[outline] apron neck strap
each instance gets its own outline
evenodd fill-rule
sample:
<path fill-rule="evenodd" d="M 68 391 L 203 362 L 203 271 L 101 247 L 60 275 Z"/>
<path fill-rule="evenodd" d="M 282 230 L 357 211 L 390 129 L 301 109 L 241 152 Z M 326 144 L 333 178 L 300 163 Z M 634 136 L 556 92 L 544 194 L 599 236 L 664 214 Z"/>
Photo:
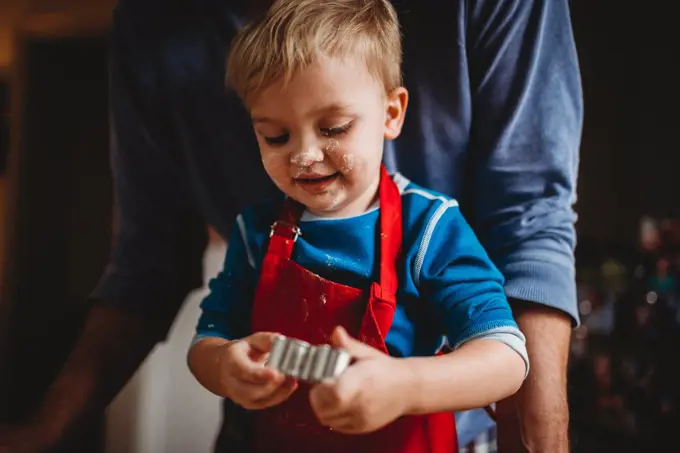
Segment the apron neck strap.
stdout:
<path fill-rule="evenodd" d="M 384 166 L 381 166 L 381 178 L 379 191 L 380 201 L 380 286 L 386 294 L 397 295 L 398 283 L 396 265 L 402 242 L 402 202 L 401 195 L 397 186 L 392 179 Z"/>
<path fill-rule="evenodd" d="M 380 202 L 380 287 L 389 294 L 396 295 L 398 284 L 396 265 L 402 241 L 402 203 L 400 191 L 383 165 L 381 168 L 379 194 Z M 305 207 L 291 198 L 287 198 L 284 204 L 282 212 L 279 218 L 271 227 L 268 253 L 273 253 L 290 260 L 294 243 L 301 234 L 298 224 Z"/>
<path fill-rule="evenodd" d="M 290 259 L 293 250 L 294 244 L 301 234 L 298 224 L 304 210 L 304 206 L 291 198 L 287 198 L 284 203 L 283 209 L 278 220 L 272 224 L 269 235 L 270 239 L 267 251 L 267 254 L 273 254 L 285 259 Z"/>

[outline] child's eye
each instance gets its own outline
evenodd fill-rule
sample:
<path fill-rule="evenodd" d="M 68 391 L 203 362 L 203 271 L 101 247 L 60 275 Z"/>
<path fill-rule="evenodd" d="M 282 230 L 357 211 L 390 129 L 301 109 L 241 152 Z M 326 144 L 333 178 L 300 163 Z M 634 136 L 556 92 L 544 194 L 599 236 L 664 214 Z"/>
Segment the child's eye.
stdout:
<path fill-rule="evenodd" d="M 284 134 L 274 137 L 264 137 L 264 140 L 270 145 L 275 145 L 273 146 L 286 144 L 289 138 L 289 134 Z"/>
<path fill-rule="evenodd" d="M 349 122 L 344 125 L 336 127 L 328 128 L 321 128 L 321 131 L 324 136 L 329 137 L 340 135 L 346 133 L 349 129 L 351 125 L 351 122 Z"/>

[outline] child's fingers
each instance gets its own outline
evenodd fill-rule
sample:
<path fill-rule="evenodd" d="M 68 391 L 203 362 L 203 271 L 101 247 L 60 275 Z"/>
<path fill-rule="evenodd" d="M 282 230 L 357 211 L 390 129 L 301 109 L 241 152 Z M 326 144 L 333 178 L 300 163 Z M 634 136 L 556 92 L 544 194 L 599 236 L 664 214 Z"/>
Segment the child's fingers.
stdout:
<path fill-rule="evenodd" d="M 263 366 L 263 364 L 252 360 L 249 353 L 250 345 L 244 341 L 240 341 L 230 347 L 227 351 L 230 356 L 230 374 L 239 381 L 260 385 L 273 381 L 280 381 L 284 378 L 280 373 L 273 369 Z"/>
<path fill-rule="evenodd" d="M 331 345 L 335 347 L 344 349 L 355 359 L 359 360 L 368 358 L 372 358 L 384 356 L 384 354 L 373 347 L 369 346 L 350 336 L 348 332 L 341 326 L 337 326 L 334 330 L 331 337 Z"/>
<path fill-rule="evenodd" d="M 244 397 L 244 398 L 252 402 L 256 402 L 267 398 L 283 385 L 285 385 L 285 377 L 280 380 L 278 379 L 269 381 L 261 384 L 250 383 L 252 382 L 238 381 L 238 390 Z"/>
<path fill-rule="evenodd" d="M 361 432 L 361 430 L 358 425 L 356 418 L 353 414 L 344 414 L 334 417 L 325 417 L 324 419 L 320 419 L 320 423 L 324 426 L 332 428 L 333 430 L 343 434 L 353 434 Z"/>
<path fill-rule="evenodd" d="M 264 353 L 268 353 L 271 349 L 274 341 L 278 334 L 270 332 L 258 332 L 243 339 L 253 347 Z"/>
<path fill-rule="evenodd" d="M 283 382 L 277 383 L 272 382 L 263 385 L 259 385 L 246 382 L 237 382 L 234 388 L 233 394 L 236 401 L 248 409 L 261 409 L 278 404 L 288 398 L 293 391 L 297 388 L 297 384 L 293 381 L 285 380 Z"/>
<path fill-rule="evenodd" d="M 268 384 L 279 385 L 285 378 L 283 375 L 275 370 L 266 367 L 260 364 L 246 362 L 243 367 L 239 367 L 234 375 L 240 381 L 260 386 Z"/>
<path fill-rule="evenodd" d="M 330 381 L 328 382 L 323 382 L 315 386 L 310 392 L 309 396 L 310 400 L 310 404 L 317 417 L 321 419 L 332 419 L 347 414 L 348 399 L 345 395 L 341 394 L 336 381 Z"/>
<path fill-rule="evenodd" d="M 287 400 L 290 396 L 298 387 L 298 385 L 296 381 L 292 379 L 286 379 L 283 383 L 278 386 L 274 391 L 263 398 L 256 400 L 255 404 L 260 407 L 263 408 L 275 406 L 280 404 Z"/>
<path fill-rule="evenodd" d="M 349 433 L 351 428 L 355 422 L 356 418 L 352 407 L 339 401 L 323 389 L 315 388 L 310 393 L 310 404 L 320 424 L 326 426 L 343 433 Z"/>

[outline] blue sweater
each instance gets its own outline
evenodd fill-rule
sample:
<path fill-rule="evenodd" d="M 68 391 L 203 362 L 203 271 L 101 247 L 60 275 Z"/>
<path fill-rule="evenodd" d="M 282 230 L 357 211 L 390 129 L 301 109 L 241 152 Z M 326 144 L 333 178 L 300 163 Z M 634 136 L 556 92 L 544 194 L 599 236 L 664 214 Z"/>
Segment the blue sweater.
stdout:
<path fill-rule="evenodd" d="M 410 93 L 409 108 L 401 137 L 386 148 L 385 161 L 390 172 L 399 171 L 416 183 L 457 199 L 469 223 L 504 277 L 507 296 L 559 308 L 577 321 L 573 251 L 575 243 L 574 212 L 582 107 L 580 79 L 567 0 L 420 0 L 395 2 L 403 31 L 404 81 Z M 115 245 L 110 264 L 93 294 L 95 300 L 146 315 L 162 328 L 157 335 L 161 340 L 190 289 L 202 287 L 202 256 L 206 239 L 206 221 L 227 239 L 238 211 L 277 192 L 263 170 L 249 118 L 237 98 L 224 91 L 224 71 L 228 45 L 243 17 L 243 0 L 120 0 L 113 17 L 110 58 L 111 158 L 118 208 Z M 463 445 L 469 439 L 461 423 L 459 431 Z"/>
<path fill-rule="evenodd" d="M 397 175 L 395 180 L 402 191 L 404 238 L 402 245 L 402 259 L 398 266 L 399 287 L 395 317 L 385 341 L 392 356 L 431 356 L 441 347 L 443 335 L 451 346 L 457 347 L 472 339 L 503 333 L 503 341 L 518 352 L 527 361 L 523 337 L 515 323 L 503 289 L 503 277 L 491 261 L 460 212 L 457 202 L 440 194 L 426 190 Z M 197 340 L 210 335 L 233 340 L 250 334 L 251 310 L 262 262 L 267 249 L 270 227 L 279 214 L 281 199 L 247 210 L 237 218 L 237 226 L 231 238 L 223 271 L 210 284 L 210 293 L 201 304 L 203 312 L 197 328 Z M 303 234 L 295 244 L 292 259 L 303 267 L 320 276 L 339 283 L 368 290 L 372 282 L 379 280 L 378 251 L 379 207 L 375 207 L 362 215 L 348 218 L 326 219 L 304 213 L 300 226 Z"/>

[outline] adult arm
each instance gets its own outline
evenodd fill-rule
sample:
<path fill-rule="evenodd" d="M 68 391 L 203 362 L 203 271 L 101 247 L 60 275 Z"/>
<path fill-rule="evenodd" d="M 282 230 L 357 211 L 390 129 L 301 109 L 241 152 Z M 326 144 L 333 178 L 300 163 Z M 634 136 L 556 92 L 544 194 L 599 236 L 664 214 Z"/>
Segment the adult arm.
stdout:
<path fill-rule="evenodd" d="M 566 397 L 566 369 L 571 328 L 577 323 L 574 262 L 575 237 L 573 204 L 575 200 L 578 158 L 582 121 L 582 98 L 579 71 L 567 0 L 468 0 L 467 4 L 468 18 L 468 51 L 473 109 L 473 123 L 471 137 L 473 214 L 470 218 L 478 235 L 506 279 L 506 292 L 511 299 L 518 324 L 525 335 L 532 371 L 519 392 L 512 398 L 499 404 L 499 446 L 502 453 L 518 451 L 568 452 L 568 409 Z"/>

